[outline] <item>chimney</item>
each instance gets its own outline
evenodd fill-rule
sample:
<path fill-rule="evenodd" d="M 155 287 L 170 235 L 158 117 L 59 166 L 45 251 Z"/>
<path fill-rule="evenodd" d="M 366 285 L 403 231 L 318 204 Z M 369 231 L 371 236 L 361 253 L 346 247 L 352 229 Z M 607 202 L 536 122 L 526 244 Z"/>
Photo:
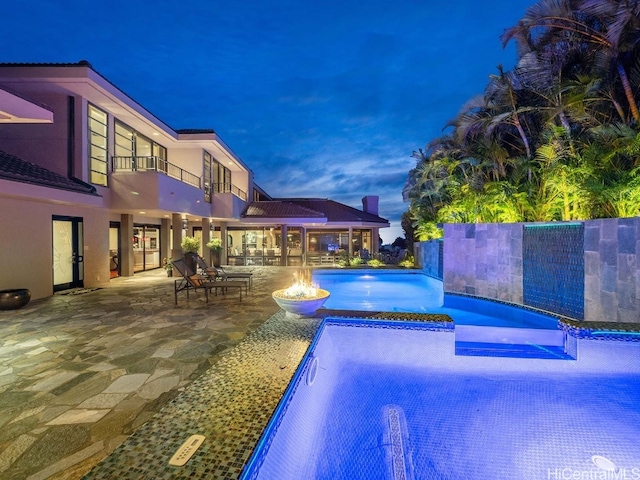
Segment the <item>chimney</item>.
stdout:
<path fill-rule="evenodd" d="M 362 198 L 363 211 L 378 216 L 378 205 L 379 197 L 374 195 L 369 195 Z"/>

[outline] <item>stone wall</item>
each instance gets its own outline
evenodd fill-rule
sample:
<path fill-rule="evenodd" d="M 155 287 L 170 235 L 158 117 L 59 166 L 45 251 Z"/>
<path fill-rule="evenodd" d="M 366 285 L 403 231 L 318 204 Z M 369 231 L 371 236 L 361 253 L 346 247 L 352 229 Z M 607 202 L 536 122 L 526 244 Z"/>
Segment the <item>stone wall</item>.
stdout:
<path fill-rule="evenodd" d="M 444 229 L 443 281 L 445 292 L 465 293 L 524 305 L 523 242 L 524 223 L 512 224 L 445 224 Z M 635 218 L 594 220 L 584 222 L 583 248 L 584 252 L 584 321 L 628 322 L 640 323 L 640 216 Z M 427 274 L 434 269 L 435 247 L 429 244 L 437 242 L 421 242 L 420 247 L 420 256 L 416 258 Z M 550 306 L 550 311 L 557 311 L 556 307 Z M 544 275 L 533 275 L 544 280 Z"/>
<path fill-rule="evenodd" d="M 444 229 L 444 292 L 465 293 L 522 304 L 523 299 L 522 224 L 445 224 Z"/>
<path fill-rule="evenodd" d="M 585 222 L 585 321 L 611 321 L 640 323 L 640 217 L 621 219 L 604 219 Z"/>
<path fill-rule="evenodd" d="M 414 242 L 414 254 L 417 264 L 426 274 L 435 278 L 443 279 L 443 259 L 442 255 L 443 249 L 443 240 L 430 240 L 432 241 L 418 242 Z"/>

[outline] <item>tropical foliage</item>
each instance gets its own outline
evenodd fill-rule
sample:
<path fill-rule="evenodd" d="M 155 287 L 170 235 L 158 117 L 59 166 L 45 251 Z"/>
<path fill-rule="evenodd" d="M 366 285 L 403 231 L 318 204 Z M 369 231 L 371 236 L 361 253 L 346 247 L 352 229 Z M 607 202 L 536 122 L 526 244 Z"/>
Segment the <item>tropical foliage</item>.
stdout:
<path fill-rule="evenodd" d="M 490 76 L 483 95 L 472 99 L 462 107 L 457 117 L 449 122 L 443 136 L 432 140 L 425 149 L 414 152 L 416 167 L 410 171 L 403 193 L 410 206 L 408 212 L 416 239 L 435 238 L 437 223 L 552 221 L 640 215 L 640 115 L 637 104 L 640 93 L 640 0 L 542 0 L 528 9 L 521 20 L 502 34 L 503 45 L 515 42 L 518 55 L 514 71 L 506 71 L 499 65 L 496 74 Z"/>

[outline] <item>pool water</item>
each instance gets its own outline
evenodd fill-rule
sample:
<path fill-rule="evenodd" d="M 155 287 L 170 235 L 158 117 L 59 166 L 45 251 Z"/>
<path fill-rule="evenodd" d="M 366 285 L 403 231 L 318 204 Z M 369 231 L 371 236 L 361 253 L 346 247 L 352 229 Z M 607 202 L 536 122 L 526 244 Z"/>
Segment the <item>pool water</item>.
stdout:
<path fill-rule="evenodd" d="M 456 355 L 456 334 L 451 330 L 430 330 L 429 324 L 361 321 L 326 318 L 243 474 L 244 479 L 396 479 L 469 479 L 640 478 L 640 343 L 576 338 L 578 355 L 576 360 Z"/>
<path fill-rule="evenodd" d="M 431 311 L 443 305 L 443 289 L 441 281 L 417 272 L 397 271 L 383 271 L 368 270 L 356 271 L 314 270 L 313 275 L 313 282 L 321 288 L 329 291 L 331 295 L 323 307 L 330 309 L 373 311 L 401 311 L 422 313 Z"/>

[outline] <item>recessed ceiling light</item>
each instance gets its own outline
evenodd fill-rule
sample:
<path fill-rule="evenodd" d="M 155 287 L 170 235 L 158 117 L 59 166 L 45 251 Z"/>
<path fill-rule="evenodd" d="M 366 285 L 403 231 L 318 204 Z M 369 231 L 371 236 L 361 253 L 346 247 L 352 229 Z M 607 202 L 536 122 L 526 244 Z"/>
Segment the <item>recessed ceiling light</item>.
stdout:
<path fill-rule="evenodd" d="M 139 195 L 139 193 L 135 191 L 132 191 L 130 192 L 134 195 Z"/>
<path fill-rule="evenodd" d="M 158 136 L 159 136 L 159 133 L 155 131 L 151 133 L 153 134 L 151 135 Z"/>
<path fill-rule="evenodd" d="M 146 212 L 144 211 L 140 211 L 139 214 L 146 214 Z"/>

